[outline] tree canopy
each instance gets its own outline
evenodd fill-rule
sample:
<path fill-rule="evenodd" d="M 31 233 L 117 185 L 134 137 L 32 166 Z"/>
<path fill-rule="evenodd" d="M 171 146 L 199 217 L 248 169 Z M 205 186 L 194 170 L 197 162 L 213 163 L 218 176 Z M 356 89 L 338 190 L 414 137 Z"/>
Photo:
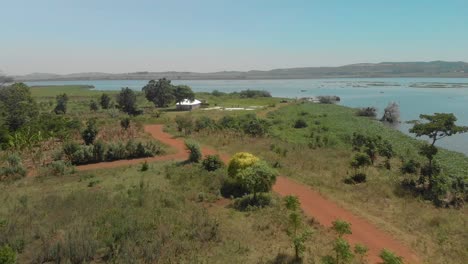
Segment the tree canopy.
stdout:
<path fill-rule="evenodd" d="M 174 99 L 174 87 L 171 83 L 171 81 L 165 78 L 161 78 L 157 82 L 153 80 L 149 81 L 147 85 L 142 88 L 143 92 L 145 93 L 145 97 L 150 101 L 154 103 L 158 107 L 165 107 L 169 105 Z"/>
<path fill-rule="evenodd" d="M 5 125 L 8 127 L 10 131 L 14 131 L 18 129 L 38 115 L 38 108 L 36 103 L 32 97 L 30 89 L 28 86 L 22 83 L 16 83 L 10 86 L 2 87 L 0 90 L 0 112 L 1 116 L 4 120 Z"/>
<path fill-rule="evenodd" d="M 126 113 L 133 115 L 137 114 L 136 101 L 137 100 L 136 95 L 134 91 L 127 87 L 128 88 L 123 88 L 117 97 L 117 102 L 119 109 Z"/>
<path fill-rule="evenodd" d="M 455 134 L 468 132 L 468 127 L 464 126 L 457 126 L 455 123 L 457 120 L 453 113 L 436 113 L 433 115 L 429 115 L 421 114 L 420 117 L 421 120 L 417 121 L 413 121 L 414 125 L 410 130 L 410 132 L 416 134 L 417 137 L 428 136 L 432 141 L 433 146 L 436 142 L 436 141 L 445 137 L 450 136 Z"/>
<path fill-rule="evenodd" d="M 174 87 L 176 88 L 173 90 L 174 96 L 176 103 L 180 103 L 181 102 L 185 99 L 192 101 L 195 99 L 195 95 L 194 93 L 190 87 L 186 85 L 179 85 Z"/>

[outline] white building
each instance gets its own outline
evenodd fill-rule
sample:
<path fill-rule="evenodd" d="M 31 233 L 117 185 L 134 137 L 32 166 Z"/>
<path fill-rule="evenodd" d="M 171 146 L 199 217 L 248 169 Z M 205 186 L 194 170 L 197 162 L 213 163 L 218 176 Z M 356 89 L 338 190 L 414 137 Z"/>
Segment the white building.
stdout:
<path fill-rule="evenodd" d="M 188 111 L 199 108 L 201 105 L 201 101 L 194 99 L 193 101 L 187 100 L 189 99 L 185 99 L 181 102 L 176 104 L 176 109 L 179 110 L 186 110 L 184 111 L 190 110 Z"/>

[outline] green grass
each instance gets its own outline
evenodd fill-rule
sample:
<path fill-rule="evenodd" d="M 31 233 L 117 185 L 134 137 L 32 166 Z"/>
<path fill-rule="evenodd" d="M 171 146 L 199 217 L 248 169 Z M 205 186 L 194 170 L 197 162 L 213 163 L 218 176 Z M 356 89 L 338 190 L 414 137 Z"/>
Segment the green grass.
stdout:
<path fill-rule="evenodd" d="M 290 177 L 307 184 L 348 209 L 374 223 L 381 228 L 393 234 L 416 251 L 428 263 L 464 263 L 468 256 L 467 219 L 468 209 L 446 209 L 436 208 L 432 203 L 414 195 L 402 188 L 401 183 L 404 177 L 399 170 L 401 164 L 400 157 L 405 159 L 413 157 L 423 161 L 417 154 L 417 148 L 420 142 L 395 130 L 388 128 L 379 122 L 363 117 L 356 117 L 354 109 L 333 105 L 311 104 L 299 104 L 284 107 L 268 114 L 273 125 L 270 136 L 263 138 L 252 138 L 241 134 L 212 131 L 204 131 L 190 136 L 206 144 L 213 146 L 226 153 L 232 154 L 242 151 L 250 152 L 267 160 L 272 164 L 276 164 L 282 175 Z M 353 153 L 349 140 L 353 132 L 378 135 L 391 141 L 397 153 L 397 157 L 391 160 L 392 170 L 387 170 L 378 165 L 367 169 L 368 182 L 358 185 L 347 185 L 342 181 L 354 172 L 349 165 Z M 468 158 L 464 155 L 446 150 L 441 150 L 437 157 L 446 175 L 467 175 Z M 328 138 L 328 145 L 321 147 L 309 147 L 312 131 L 315 137 Z M 307 120 L 308 128 L 296 129 L 292 127 L 298 117 Z M 376 164 L 382 164 L 384 160 L 379 160 Z"/>
<path fill-rule="evenodd" d="M 57 95 L 65 93 L 71 97 L 96 97 L 102 94 L 104 92 L 92 89 L 94 88 L 84 85 L 60 85 L 56 86 L 35 86 L 31 87 L 31 90 L 33 97 L 51 97 L 55 98 Z M 119 91 L 104 91 L 109 94 L 114 94 Z"/>
<path fill-rule="evenodd" d="M 273 260 L 280 254 L 292 255 L 292 248 L 285 231 L 287 221 L 282 204 L 277 199 L 272 207 L 244 213 L 217 203 L 220 181 L 225 172 L 221 171 L 210 173 L 202 170 L 197 166 L 187 165 L 183 167 L 169 163 L 149 163 L 149 171 L 141 172 L 138 165 L 114 169 L 85 172 L 59 177 L 26 178 L 10 185 L 0 184 L 0 223 L 0 243 L 9 243 L 19 254 L 18 262 L 25 263 L 62 260 L 77 263 L 84 261 L 127 263 L 199 263 L 266 263 Z M 332 236 L 325 230 L 319 228 L 308 245 L 307 260 L 318 261 L 320 256 L 327 253 Z"/>

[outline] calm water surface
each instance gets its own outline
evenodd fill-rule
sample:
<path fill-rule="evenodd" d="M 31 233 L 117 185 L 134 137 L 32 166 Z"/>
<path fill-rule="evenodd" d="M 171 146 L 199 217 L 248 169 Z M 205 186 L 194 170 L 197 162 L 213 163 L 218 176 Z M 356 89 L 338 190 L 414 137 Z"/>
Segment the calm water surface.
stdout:
<path fill-rule="evenodd" d="M 185 84 L 191 86 L 195 92 L 210 92 L 216 89 L 225 92 L 231 92 L 252 89 L 266 90 L 276 97 L 296 98 L 321 95 L 336 95 L 341 97 L 341 104 L 346 106 L 355 107 L 376 106 L 381 114 L 388 103 L 394 101 L 399 103 L 402 120 L 405 121 L 417 119 L 420 113 L 431 114 L 436 112 L 447 113 L 453 113 L 457 116 L 459 124 L 468 125 L 468 88 L 414 88 L 409 85 L 420 83 L 468 84 L 468 79 L 448 78 L 390 78 L 368 79 L 317 79 L 295 80 L 193 80 L 173 81 L 174 84 Z M 27 85 L 62 85 L 73 84 L 92 85 L 98 90 L 118 90 L 123 87 L 128 87 L 139 91 L 149 81 L 145 80 L 98 80 L 96 81 L 58 81 L 28 82 Z M 468 154 L 468 134 L 457 135 L 441 140 L 438 146 Z M 408 134 L 409 125 L 402 123 L 399 128 L 403 132 Z"/>

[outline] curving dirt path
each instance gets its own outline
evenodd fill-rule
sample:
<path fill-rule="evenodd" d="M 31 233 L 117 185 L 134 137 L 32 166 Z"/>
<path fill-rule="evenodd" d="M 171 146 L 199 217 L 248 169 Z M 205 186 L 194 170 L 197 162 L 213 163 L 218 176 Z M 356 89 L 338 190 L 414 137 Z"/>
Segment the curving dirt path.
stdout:
<path fill-rule="evenodd" d="M 305 185 L 288 178 L 279 176 L 273 188 L 275 192 L 282 196 L 289 195 L 297 195 L 300 201 L 302 209 L 307 216 L 312 217 L 322 225 L 326 227 L 330 227 L 333 221 L 337 219 L 344 220 L 351 223 L 353 234 L 346 237 L 351 244 L 359 243 L 366 245 L 369 249 L 368 259 L 370 263 L 379 263 L 380 259 L 378 256 L 379 252 L 384 248 L 388 249 L 403 257 L 406 263 L 420 263 L 419 258 L 407 247 L 395 239 L 389 234 L 379 229 L 368 221 L 355 215 L 349 211 L 341 207 L 332 201 L 326 198 L 316 191 Z M 129 160 L 124 160 L 77 166 L 78 171 L 118 167 L 119 166 L 138 164 L 142 162 L 181 160 L 187 159 L 188 155 L 183 140 L 176 138 L 169 134 L 163 131 L 163 125 L 147 125 L 144 130 L 151 134 L 154 138 L 175 149 L 177 153 L 168 155 L 150 158 L 145 158 Z M 216 150 L 206 147 L 202 148 L 203 155 L 219 154 Z M 221 154 L 222 160 L 227 163 L 229 160 L 229 155 Z"/>

